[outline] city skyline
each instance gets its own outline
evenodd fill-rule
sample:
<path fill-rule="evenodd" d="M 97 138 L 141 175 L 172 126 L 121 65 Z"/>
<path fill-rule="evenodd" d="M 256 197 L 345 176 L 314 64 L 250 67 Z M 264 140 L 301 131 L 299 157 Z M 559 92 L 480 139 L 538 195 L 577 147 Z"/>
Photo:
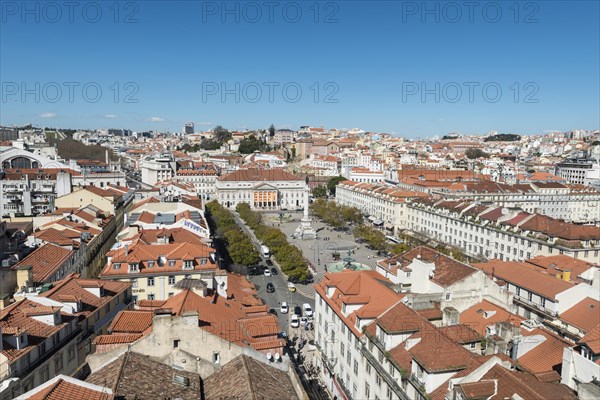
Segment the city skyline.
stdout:
<path fill-rule="evenodd" d="M 282 3 L 272 9 L 258 3 L 182 2 L 166 8 L 159 2 L 125 2 L 116 7 L 92 2 L 69 11 L 58 3 L 56 9 L 34 2 L 27 8 L 20 3 L 3 3 L 0 41 L 2 78 L 0 124 L 84 128 L 119 128 L 179 132 L 186 122 L 194 121 L 197 131 L 220 125 L 232 130 L 267 128 L 272 122 L 276 127 L 294 129 L 303 125 L 361 129 L 413 138 L 440 136 L 447 133 L 482 134 L 494 130 L 504 133 L 530 134 L 577 129 L 598 129 L 600 51 L 597 2 L 562 3 L 541 1 L 513 5 L 491 2 L 466 7 L 460 3 L 378 2 L 375 8 L 360 2 Z"/>

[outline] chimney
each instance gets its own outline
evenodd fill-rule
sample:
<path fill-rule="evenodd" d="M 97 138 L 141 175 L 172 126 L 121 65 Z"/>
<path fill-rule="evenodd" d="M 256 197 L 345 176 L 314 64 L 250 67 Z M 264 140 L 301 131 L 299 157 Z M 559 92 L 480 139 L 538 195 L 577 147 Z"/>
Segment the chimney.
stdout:
<path fill-rule="evenodd" d="M 129 256 L 128 255 L 129 247 L 128 249 L 128 244 L 125 244 L 124 249 L 125 257 Z"/>
<path fill-rule="evenodd" d="M 571 271 L 569 270 L 564 270 L 562 275 L 562 279 L 565 281 L 570 282 L 571 278 Z"/>

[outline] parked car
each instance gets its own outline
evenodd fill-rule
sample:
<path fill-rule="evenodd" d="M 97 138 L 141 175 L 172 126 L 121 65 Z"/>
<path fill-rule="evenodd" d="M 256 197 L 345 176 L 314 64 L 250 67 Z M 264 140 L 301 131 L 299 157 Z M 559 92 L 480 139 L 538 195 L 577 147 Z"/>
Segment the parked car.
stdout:
<path fill-rule="evenodd" d="M 278 275 L 278 272 L 276 268 L 272 267 L 271 270 L 271 274 L 274 275 Z"/>
<path fill-rule="evenodd" d="M 294 314 L 298 316 L 302 316 L 302 310 L 300 306 L 295 306 L 294 309 Z"/>
<path fill-rule="evenodd" d="M 290 325 L 293 328 L 297 328 L 300 326 L 299 323 L 299 317 L 296 315 L 294 314 L 291 316 Z"/>
<path fill-rule="evenodd" d="M 302 326 L 306 326 L 307 324 L 307 317 L 301 317 L 300 320 L 300 325 Z"/>
<path fill-rule="evenodd" d="M 264 276 L 270 277 L 271 275 L 271 270 L 269 268 L 265 268 L 264 271 Z"/>
<path fill-rule="evenodd" d="M 267 284 L 266 289 L 267 293 L 271 293 L 275 292 L 275 288 L 273 284 L 270 282 L 268 283 Z"/>
<path fill-rule="evenodd" d="M 289 312 L 289 308 L 287 304 L 287 302 L 282 302 L 280 308 L 280 312 L 283 314 L 287 314 Z"/>
<path fill-rule="evenodd" d="M 270 310 L 269 308 L 269 313 L 275 315 L 277 315 L 277 310 L 273 308 L 271 308 Z"/>
<path fill-rule="evenodd" d="M 304 311 L 304 313 L 307 317 L 311 317 L 313 316 L 313 312 L 311 307 L 308 303 L 304 303 L 302 307 Z"/>
<path fill-rule="evenodd" d="M 269 266 L 273 266 L 273 262 L 269 259 L 266 260 L 266 265 Z"/>

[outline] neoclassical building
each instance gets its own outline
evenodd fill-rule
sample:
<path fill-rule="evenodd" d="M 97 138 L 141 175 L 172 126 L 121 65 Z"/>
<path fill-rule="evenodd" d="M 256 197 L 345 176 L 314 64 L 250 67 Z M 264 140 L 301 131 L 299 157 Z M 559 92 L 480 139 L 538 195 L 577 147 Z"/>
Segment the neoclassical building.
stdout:
<path fill-rule="evenodd" d="M 307 185 L 306 181 L 302 178 L 287 172 L 280 168 L 266 169 L 250 168 L 252 169 L 241 169 L 218 178 L 215 184 L 216 195 L 218 200 L 224 207 L 233 209 L 240 203 L 248 203 L 254 210 L 303 210 L 303 198 Z"/>

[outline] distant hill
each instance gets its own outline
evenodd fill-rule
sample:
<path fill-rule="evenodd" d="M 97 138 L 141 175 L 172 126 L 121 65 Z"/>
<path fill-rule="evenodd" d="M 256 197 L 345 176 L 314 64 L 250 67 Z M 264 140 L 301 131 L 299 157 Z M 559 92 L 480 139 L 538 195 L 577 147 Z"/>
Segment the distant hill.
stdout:
<path fill-rule="evenodd" d="M 48 135 L 47 139 L 50 144 L 56 144 L 58 155 L 65 160 L 76 159 L 95 160 L 105 162 L 105 151 L 108 150 L 110 159 L 115 160 L 112 149 L 109 149 L 100 145 L 86 145 L 79 141 L 70 138 L 60 139 Z"/>
<path fill-rule="evenodd" d="M 518 141 L 522 138 L 521 137 L 520 135 L 512 134 L 499 134 L 491 136 L 485 138 L 483 142 L 505 141 Z"/>

